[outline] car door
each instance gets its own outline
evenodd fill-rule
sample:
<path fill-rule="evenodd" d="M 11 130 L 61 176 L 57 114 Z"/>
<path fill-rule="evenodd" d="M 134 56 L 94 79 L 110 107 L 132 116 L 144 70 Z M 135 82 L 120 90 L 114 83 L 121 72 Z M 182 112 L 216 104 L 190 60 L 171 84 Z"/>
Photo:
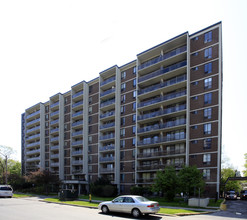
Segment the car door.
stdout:
<path fill-rule="evenodd" d="M 135 202 L 133 198 L 129 197 L 124 197 L 123 205 L 122 207 L 122 211 L 126 213 L 131 213 L 131 212 L 135 205 Z"/>
<path fill-rule="evenodd" d="M 117 198 L 113 200 L 111 204 L 109 206 L 110 211 L 117 212 L 122 212 L 122 209 L 124 197 L 117 197 Z"/>

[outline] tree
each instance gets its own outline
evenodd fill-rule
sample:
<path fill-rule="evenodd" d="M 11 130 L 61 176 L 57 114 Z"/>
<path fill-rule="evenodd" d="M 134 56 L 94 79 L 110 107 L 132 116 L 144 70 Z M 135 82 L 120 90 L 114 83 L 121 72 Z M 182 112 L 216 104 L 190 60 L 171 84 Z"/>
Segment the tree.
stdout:
<path fill-rule="evenodd" d="M 182 192 L 188 196 L 192 196 L 193 194 L 195 197 L 195 193 L 197 193 L 199 188 L 201 189 L 201 193 L 204 188 L 205 182 L 203 181 L 203 177 L 202 173 L 198 170 L 196 166 L 184 166 L 184 168 L 179 171 L 178 176 L 179 180 L 179 184 L 180 192 Z"/>
<path fill-rule="evenodd" d="M 247 153 L 245 153 L 244 156 L 245 161 L 243 175 L 244 173 L 244 177 L 247 177 Z"/>
<path fill-rule="evenodd" d="M 225 184 L 225 183 L 229 176 L 230 177 L 234 177 L 236 173 L 236 171 L 232 168 L 225 168 L 221 170 L 221 192 L 226 191 L 232 190 L 239 191 L 241 190 L 241 185 L 239 181 L 228 181 L 226 185 Z"/>
<path fill-rule="evenodd" d="M 152 190 L 155 192 L 160 192 L 165 195 L 166 198 L 171 201 L 173 200 L 176 194 L 178 183 L 178 179 L 176 173 L 175 168 L 171 166 L 167 166 L 163 171 L 157 171 L 157 173 L 156 178 L 152 187 Z"/>

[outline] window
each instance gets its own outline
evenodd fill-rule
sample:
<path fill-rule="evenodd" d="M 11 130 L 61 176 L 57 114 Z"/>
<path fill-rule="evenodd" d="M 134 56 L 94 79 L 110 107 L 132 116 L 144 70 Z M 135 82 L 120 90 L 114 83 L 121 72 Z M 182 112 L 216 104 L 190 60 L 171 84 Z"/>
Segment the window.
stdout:
<path fill-rule="evenodd" d="M 133 98 L 136 98 L 136 91 L 137 90 L 133 91 Z"/>
<path fill-rule="evenodd" d="M 208 108 L 204 109 L 204 119 L 211 119 L 212 115 L 212 108 Z"/>
<path fill-rule="evenodd" d="M 212 31 L 205 33 L 204 36 L 204 43 L 211 42 L 212 40 Z"/>
<path fill-rule="evenodd" d="M 124 169 L 124 163 L 120 163 L 120 170 L 123 171 Z"/>
<path fill-rule="evenodd" d="M 49 119 L 49 115 L 47 113 L 45 116 L 46 121 L 47 120 Z"/>
<path fill-rule="evenodd" d="M 198 37 L 196 37 L 192 38 L 193 41 L 197 41 L 198 39 Z"/>
<path fill-rule="evenodd" d="M 133 74 L 136 74 L 136 67 L 137 66 L 133 67 Z"/>
<path fill-rule="evenodd" d="M 92 116 L 89 116 L 88 119 L 88 120 L 89 125 L 92 121 Z"/>
<path fill-rule="evenodd" d="M 48 128 L 49 124 L 48 122 L 45 122 L 45 128 Z"/>
<path fill-rule="evenodd" d="M 121 110 L 120 108 L 121 112 L 122 115 L 125 111 L 125 106 L 121 106 Z"/>
<path fill-rule="evenodd" d="M 212 139 L 210 138 L 208 138 L 204 140 L 204 145 L 203 149 L 206 150 L 207 149 L 211 149 L 212 141 Z"/>
<path fill-rule="evenodd" d="M 199 142 L 196 140 L 191 141 L 192 144 L 197 144 Z"/>
<path fill-rule="evenodd" d="M 124 137 L 125 135 L 125 128 L 121 129 L 120 128 L 120 133 L 121 137 Z"/>
<path fill-rule="evenodd" d="M 212 63 L 208 63 L 204 65 L 204 72 L 205 74 L 212 73 Z"/>
<path fill-rule="evenodd" d="M 126 87 L 126 83 L 122 83 L 121 86 L 121 91 L 125 91 Z"/>
<path fill-rule="evenodd" d="M 120 153 L 120 158 L 121 160 L 124 159 L 125 155 L 125 153 L 126 152 L 122 151 Z"/>
<path fill-rule="evenodd" d="M 92 107 L 91 105 L 88 109 L 88 113 L 91 114 L 92 112 Z"/>
<path fill-rule="evenodd" d="M 89 97 L 88 101 L 89 99 L 89 104 L 93 103 L 92 102 L 92 96 L 90 97 Z"/>
<path fill-rule="evenodd" d="M 213 58 L 212 57 L 212 47 L 205 49 L 204 53 L 204 57 L 207 59 Z"/>
<path fill-rule="evenodd" d="M 134 79 L 133 82 L 133 86 L 135 89 L 136 85 L 136 79 Z"/>
<path fill-rule="evenodd" d="M 132 133 L 135 134 L 136 132 L 136 126 L 133 126 L 132 129 Z"/>
<path fill-rule="evenodd" d="M 198 100 L 198 96 L 194 96 L 193 98 L 192 96 L 192 100 Z"/>
<path fill-rule="evenodd" d="M 126 77 L 126 72 L 125 71 L 121 73 L 121 79 L 125 79 Z"/>
<path fill-rule="evenodd" d="M 88 167 L 88 171 L 91 172 L 93 171 L 92 166 L 93 165 L 89 165 Z"/>
<path fill-rule="evenodd" d="M 136 109 L 136 103 L 135 101 L 132 105 L 132 110 L 135 111 Z"/>
<path fill-rule="evenodd" d="M 194 81 L 196 82 L 192 82 L 192 85 L 196 86 L 197 84 L 198 86 L 198 81 Z"/>
<path fill-rule="evenodd" d="M 132 122 L 136 122 L 136 115 L 134 115 L 136 114 L 132 115 Z"/>
<path fill-rule="evenodd" d="M 207 123 L 209 124 L 204 124 L 204 134 L 208 134 L 206 135 L 211 134 L 211 126 L 212 128 L 211 123 Z"/>
<path fill-rule="evenodd" d="M 193 126 L 192 127 L 193 130 L 197 129 L 197 125 L 195 125 Z"/>
<path fill-rule="evenodd" d="M 206 165 L 210 164 L 211 160 L 211 154 L 204 154 L 203 157 L 203 164 L 208 164 Z"/>
<path fill-rule="evenodd" d="M 212 93 L 208 93 L 204 95 L 204 104 L 211 104 L 212 102 Z"/>
<path fill-rule="evenodd" d="M 88 129 L 88 130 L 89 135 L 92 131 L 92 126 L 89 126 Z"/>
<path fill-rule="evenodd" d="M 210 169 L 203 169 L 203 178 L 208 180 L 209 178 L 210 180 Z"/>
<path fill-rule="evenodd" d="M 124 177 L 125 175 L 124 174 L 120 174 L 120 181 L 124 181 Z"/>
<path fill-rule="evenodd" d="M 198 56 L 198 52 L 196 52 L 191 55 L 193 56 Z"/>
<path fill-rule="evenodd" d="M 93 86 L 89 86 L 89 93 L 91 93 L 93 89 Z"/>
<path fill-rule="evenodd" d="M 91 145 L 92 141 L 92 136 L 88 136 L 88 143 L 90 143 Z"/>
<path fill-rule="evenodd" d="M 135 158 L 136 152 L 136 150 L 134 148 L 132 151 L 132 157 Z"/>
<path fill-rule="evenodd" d="M 204 89 L 208 89 L 212 88 L 212 78 L 208 78 L 204 80 Z"/>
<path fill-rule="evenodd" d="M 125 140 L 120 140 L 120 147 L 123 148 L 125 147 Z"/>
<path fill-rule="evenodd" d="M 193 71 L 197 71 L 198 69 L 198 67 L 196 67 L 192 68 Z"/>
<path fill-rule="evenodd" d="M 191 113 L 195 115 L 198 114 L 198 111 L 192 111 Z"/>
<path fill-rule="evenodd" d="M 125 125 L 125 117 L 122 117 L 121 120 L 121 125 Z"/>
<path fill-rule="evenodd" d="M 132 141 L 132 146 L 135 146 L 136 142 L 136 138 L 133 138 Z"/>
<path fill-rule="evenodd" d="M 121 95 L 121 103 L 125 103 L 126 97 L 126 95 Z"/>

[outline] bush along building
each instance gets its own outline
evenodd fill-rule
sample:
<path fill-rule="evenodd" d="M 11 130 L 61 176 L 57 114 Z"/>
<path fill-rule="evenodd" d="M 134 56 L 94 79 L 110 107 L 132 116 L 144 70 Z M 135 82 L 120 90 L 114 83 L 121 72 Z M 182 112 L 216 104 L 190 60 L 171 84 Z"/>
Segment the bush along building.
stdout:
<path fill-rule="evenodd" d="M 28 107 L 22 115 L 22 165 L 23 175 L 38 169 L 48 170 L 58 175 L 64 186 L 79 189 L 81 193 L 88 191 L 88 186 L 100 177 L 105 177 L 118 187 L 119 193 L 129 193 L 132 186 L 144 186 L 152 184 L 156 176 L 156 171 L 172 164 L 178 171 L 184 165 L 195 165 L 203 174 L 205 181 L 205 195 L 214 197 L 216 192 L 219 192 L 221 155 L 222 105 L 222 24 L 220 22 L 190 35 L 186 32 L 138 54 L 135 60 L 120 67 L 114 66 L 99 73 L 98 77 L 88 82 L 83 81 L 71 87 L 71 90 L 63 94 L 59 93 L 51 96 L 47 102 Z"/>

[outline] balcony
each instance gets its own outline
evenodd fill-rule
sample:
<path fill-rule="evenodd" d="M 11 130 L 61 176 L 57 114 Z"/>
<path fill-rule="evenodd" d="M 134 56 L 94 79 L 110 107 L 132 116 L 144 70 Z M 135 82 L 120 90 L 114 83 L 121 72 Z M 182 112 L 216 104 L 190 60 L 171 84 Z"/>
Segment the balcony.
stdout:
<path fill-rule="evenodd" d="M 55 120 L 54 120 L 50 122 L 50 125 L 53 125 L 58 124 L 59 120 L 59 119 Z"/>
<path fill-rule="evenodd" d="M 59 113 L 59 110 L 56 111 L 51 113 L 50 116 L 52 119 L 55 115 L 56 117 Z"/>
<path fill-rule="evenodd" d="M 141 89 L 138 91 L 138 95 L 142 95 L 156 90 L 161 90 L 159 89 L 164 88 L 172 85 L 177 84 L 179 83 L 187 80 L 187 77 L 184 73 L 184 75 L 176 77 L 173 78 L 169 80 L 162 83 L 147 87 L 148 88 Z"/>
<path fill-rule="evenodd" d="M 138 121 L 152 118 L 159 116 L 173 113 L 181 111 L 186 109 L 186 104 L 182 104 L 177 106 L 171 107 L 166 109 L 153 112 L 147 114 L 139 115 L 138 117 Z"/>
<path fill-rule="evenodd" d="M 35 157 L 29 158 L 26 159 L 26 162 L 29 162 L 40 161 L 40 155 L 39 157 Z"/>
<path fill-rule="evenodd" d="M 137 181 L 137 183 L 153 183 L 154 182 L 154 178 L 138 178 Z"/>
<path fill-rule="evenodd" d="M 83 125 L 83 120 L 79 120 L 81 121 L 77 121 L 72 123 L 72 127 L 76 127 L 80 125 Z"/>
<path fill-rule="evenodd" d="M 170 121 L 165 123 L 157 124 L 149 126 L 146 126 L 142 128 L 138 129 L 138 133 L 143 133 L 152 131 L 156 131 L 162 129 L 170 128 L 182 125 L 185 125 L 186 123 L 186 119 L 176 119 L 178 120 Z"/>
<path fill-rule="evenodd" d="M 106 100 L 108 101 L 101 102 L 100 106 L 101 108 L 111 105 L 115 103 L 115 97 L 114 99 Z"/>
<path fill-rule="evenodd" d="M 50 157 L 52 159 L 59 158 L 59 154 L 51 154 Z"/>
<path fill-rule="evenodd" d="M 83 140 L 78 140 L 80 141 L 76 141 L 72 142 L 72 146 L 82 145 L 83 144 Z"/>
<path fill-rule="evenodd" d="M 40 134 L 37 134 L 30 136 L 26 138 L 27 141 L 30 140 L 38 138 L 40 138 Z"/>
<path fill-rule="evenodd" d="M 104 114 L 101 114 L 100 117 L 101 119 L 113 116 L 115 115 L 115 111 L 111 111 Z"/>
<path fill-rule="evenodd" d="M 59 101 L 56 102 L 52 104 L 51 104 L 50 108 L 52 109 L 59 106 Z"/>
<path fill-rule="evenodd" d="M 73 160 L 72 163 L 72 165 L 83 165 L 83 160 Z"/>
<path fill-rule="evenodd" d="M 26 131 L 26 134 L 39 130 L 40 130 L 40 126 L 36 126 L 36 127 L 29 129 Z"/>
<path fill-rule="evenodd" d="M 104 129 L 110 128 L 115 126 L 115 122 L 111 122 L 113 123 L 109 123 L 101 125 L 100 128 L 101 129 L 103 130 Z"/>
<path fill-rule="evenodd" d="M 149 60 L 138 66 L 139 71 L 140 70 L 148 67 L 154 64 L 170 58 L 177 55 L 182 53 L 186 51 L 187 49 L 187 47 L 186 46 L 182 46 L 182 47 L 175 49 L 167 53 L 162 56 L 157 57 L 153 59 Z"/>
<path fill-rule="evenodd" d="M 116 77 L 114 76 L 112 77 L 111 77 L 107 79 L 100 83 L 100 86 L 103 86 L 107 84 L 116 80 Z"/>
<path fill-rule="evenodd" d="M 142 159 L 142 158 L 145 159 L 149 158 L 158 157 L 158 158 L 164 156 L 169 156 L 169 157 L 173 155 L 178 155 L 185 154 L 185 150 L 183 149 L 175 150 L 174 148 L 173 150 L 169 150 L 161 151 L 146 153 L 139 153 L 137 154 L 137 158 Z"/>
<path fill-rule="evenodd" d="M 115 149 L 115 145 L 110 145 L 108 146 L 104 146 L 99 148 L 100 153 L 101 152 L 106 151 L 114 151 Z"/>
<path fill-rule="evenodd" d="M 83 170 L 81 169 L 73 169 L 72 172 L 74 174 L 83 174 Z"/>
<path fill-rule="evenodd" d="M 38 122 L 40 122 L 40 118 L 33 120 L 27 123 L 26 126 L 33 125 L 37 123 Z"/>
<path fill-rule="evenodd" d="M 31 150 L 26 152 L 26 156 L 27 155 L 37 154 L 40 153 L 40 149 L 34 149 L 36 150 Z"/>
<path fill-rule="evenodd" d="M 138 83 L 140 83 L 144 81 L 148 80 L 152 78 L 154 78 L 161 75 L 169 73 L 172 71 L 176 70 L 182 67 L 185 67 L 187 65 L 187 61 L 186 60 L 179 62 L 175 64 L 169 66 L 163 69 L 152 72 L 140 77 L 139 76 Z"/>
<path fill-rule="evenodd" d="M 136 145 L 141 146 L 145 145 L 156 144 L 166 142 L 177 141 L 182 140 L 186 138 L 186 134 L 182 132 L 182 133 L 175 134 L 164 136 L 166 137 L 161 137 L 147 138 L 141 141 L 138 141 L 138 144 Z"/>
<path fill-rule="evenodd" d="M 49 164 L 51 165 L 49 166 L 54 167 L 59 167 L 59 162 L 54 162 Z"/>
<path fill-rule="evenodd" d="M 78 150 L 76 151 L 72 151 L 72 156 L 82 155 L 83 153 L 83 151 L 82 150 Z"/>
<path fill-rule="evenodd" d="M 58 136 L 56 137 L 52 137 L 50 140 L 50 142 L 58 142 L 59 141 L 59 137 Z"/>
<path fill-rule="evenodd" d="M 78 101 L 80 102 L 77 102 L 73 104 L 72 105 L 72 109 L 76 109 L 75 108 L 83 105 L 83 101 Z"/>
<path fill-rule="evenodd" d="M 59 145 L 54 145 L 49 148 L 52 150 L 58 150 L 59 149 Z"/>
<path fill-rule="evenodd" d="M 38 142 L 31 143 L 26 145 L 26 148 L 34 147 L 35 146 L 39 146 L 40 145 L 40 141 L 36 141 Z"/>
<path fill-rule="evenodd" d="M 186 95 L 186 90 L 184 90 L 182 91 L 174 92 L 166 95 L 151 99 L 147 101 L 140 102 L 138 105 L 138 108 L 140 108 L 152 105 L 158 103 L 165 101 L 166 101 Z"/>
<path fill-rule="evenodd" d="M 72 132 L 72 137 L 74 137 L 79 136 L 83 134 L 83 130 L 79 130 L 81 131 Z"/>
<path fill-rule="evenodd" d="M 50 134 L 58 133 L 59 132 L 59 128 L 55 128 L 50 130 Z"/>
<path fill-rule="evenodd" d="M 76 98 L 83 95 L 83 90 L 78 92 L 76 92 L 73 96 L 72 94 L 72 99 Z"/>
<path fill-rule="evenodd" d="M 183 168 L 181 167 L 185 164 L 183 163 L 174 163 L 172 164 L 159 164 L 143 165 L 138 165 L 137 168 L 138 172 L 139 171 L 154 170 L 163 169 L 167 166 L 174 166 L 176 168 Z"/>
<path fill-rule="evenodd" d="M 100 97 L 103 97 L 113 93 L 115 93 L 115 88 L 110 88 L 112 89 L 109 89 L 105 91 L 100 93 Z"/>
<path fill-rule="evenodd" d="M 79 111 L 75 113 L 72 114 L 72 118 L 78 117 L 79 116 L 83 116 L 83 110 L 82 110 L 80 111 Z"/>
<path fill-rule="evenodd" d="M 103 173 L 114 173 L 115 171 L 115 169 L 113 168 L 100 168 L 100 172 Z"/>
<path fill-rule="evenodd" d="M 31 113 L 31 114 L 26 116 L 26 120 L 27 119 L 33 118 L 32 117 L 40 114 L 40 110 L 37 111 L 33 113 Z"/>
<path fill-rule="evenodd" d="M 100 158 L 100 162 L 111 162 L 115 160 L 115 157 L 100 157 L 99 160 Z"/>
<path fill-rule="evenodd" d="M 114 139 L 115 138 L 115 134 L 109 134 L 101 136 L 100 135 L 100 140 Z"/>

